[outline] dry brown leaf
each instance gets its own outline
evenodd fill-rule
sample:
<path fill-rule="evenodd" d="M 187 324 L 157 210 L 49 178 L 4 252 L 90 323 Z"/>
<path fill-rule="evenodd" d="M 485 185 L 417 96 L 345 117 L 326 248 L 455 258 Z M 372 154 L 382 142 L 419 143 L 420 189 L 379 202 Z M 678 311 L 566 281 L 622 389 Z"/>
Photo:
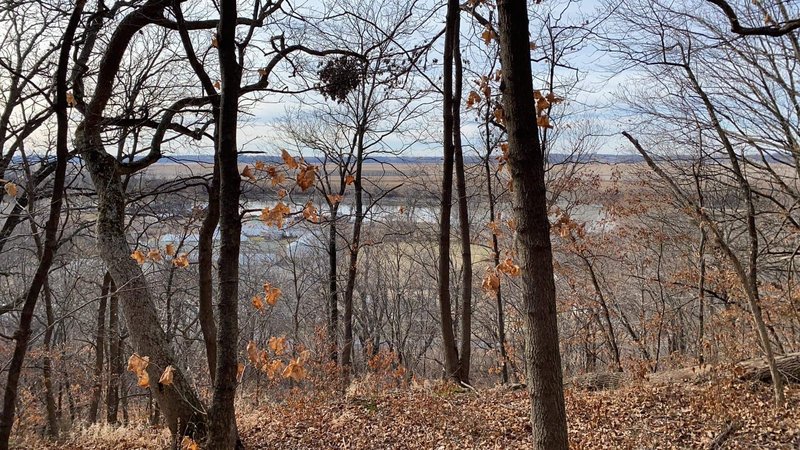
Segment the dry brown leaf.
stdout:
<path fill-rule="evenodd" d="M 151 261 L 158 262 L 162 260 L 162 256 L 159 250 L 157 249 L 150 249 L 147 255 L 147 258 L 151 260 Z"/>
<path fill-rule="evenodd" d="M 301 168 L 296 178 L 296 182 L 298 186 L 304 192 L 314 185 L 316 178 L 316 173 L 317 169 L 315 166 L 309 165 L 304 164 Z"/>
<path fill-rule="evenodd" d="M 171 365 L 166 367 L 159 380 L 159 384 L 166 385 L 173 385 L 174 374 L 175 368 Z"/>
<path fill-rule="evenodd" d="M 201 450 L 201 449 L 198 443 L 194 441 L 191 437 L 187 436 L 184 436 L 181 441 L 181 450 Z"/>
<path fill-rule="evenodd" d="M 16 197 L 18 193 L 18 189 L 16 184 L 12 182 L 8 181 L 4 184 L 4 189 L 7 195 L 11 196 L 12 197 Z"/>
<path fill-rule="evenodd" d="M 316 208 L 310 199 L 305 205 L 303 211 L 303 215 L 305 219 L 313 223 L 319 223 L 319 216 Z"/>
<path fill-rule="evenodd" d="M 146 370 L 149 364 L 149 357 L 147 356 L 142 357 L 136 353 L 134 353 L 129 357 L 127 370 L 133 372 L 137 377 L 137 383 L 139 387 L 145 388 L 149 387 L 149 376 Z"/>
<path fill-rule="evenodd" d="M 146 258 L 145 254 L 141 251 L 137 249 L 130 255 L 132 259 L 134 259 L 139 265 L 143 264 L 146 260 Z"/>
<path fill-rule="evenodd" d="M 175 267 L 183 268 L 187 268 L 190 264 L 188 257 L 188 254 L 184 253 L 179 256 L 175 257 L 172 262 Z"/>
<path fill-rule="evenodd" d="M 285 149 L 281 149 L 281 156 L 284 162 L 290 170 L 291 169 L 296 169 L 300 166 L 299 165 L 295 158 L 290 155 Z"/>
<path fill-rule="evenodd" d="M 251 302 L 254 308 L 257 310 L 261 311 L 264 307 L 263 299 L 262 299 L 260 295 L 257 295 L 252 297 Z"/>
<path fill-rule="evenodd" d="M 243 170 L 241 174 L 244 177 L 249 179 L 251 181 L 255 183 L 256 179 L 253 169 L 248 165 L 246 165 Z"/>

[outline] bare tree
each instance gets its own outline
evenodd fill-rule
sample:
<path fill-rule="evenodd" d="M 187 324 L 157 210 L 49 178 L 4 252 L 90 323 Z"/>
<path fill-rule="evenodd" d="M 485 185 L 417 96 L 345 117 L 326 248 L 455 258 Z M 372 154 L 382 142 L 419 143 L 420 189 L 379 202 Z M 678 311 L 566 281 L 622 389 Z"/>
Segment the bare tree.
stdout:
<path fill-rule="evenodd" d="M 85 3 L 81 1 L 77 3 L 71 15 L 63 36 L 59 53 L 58 66 L 55 84 L 56 96 L 54 103 L 58 126 L 56 148 L 57 168 L 56 168 L 50 208 L 45 230 L 38 267 L 26 294 L 18 330 L 15 334 L 15 346 L 13 359 L 8 371 L 8 377 L 5 388 L 2 414 L 0 418 L 0 447 L 7 448 L 14 420 L 18 384 L 31 333 L 31 325 L 37 301 L 48 276 L 58 244 L 57 234 L 61 220 L 61 210 L 64 192 L 68 154 L 67 89 L 67 73 L 72 41 L 75 35 Z"/>

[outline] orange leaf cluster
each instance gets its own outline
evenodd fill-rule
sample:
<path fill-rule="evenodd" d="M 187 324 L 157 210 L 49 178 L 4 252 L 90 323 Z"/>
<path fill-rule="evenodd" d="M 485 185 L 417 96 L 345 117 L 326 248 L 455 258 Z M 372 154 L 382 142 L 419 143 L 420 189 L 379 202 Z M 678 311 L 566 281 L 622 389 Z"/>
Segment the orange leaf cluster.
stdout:
<path fill-rule="evenodd" d="M 518 265 L 514 264 L 511 258 L 507 257 L 497 266 L 497 270 L 510 276 L 514 277 L 520 275 L 520 269 Z"/>
<path fill-rule="evenodd" d="M 305 378 L 307 374 L 304 365 L 307 356 L 305 353 L 298 357 L 290 359 L 288 366 L 278 357 L 284 354 L 287 346 L 286 337 L 271 337 L 268 342 L 269 349 L 272 350 L 274 357 L 270 357 L 269 352 L 265 350 L 259 350 L 255 342 L 250 341 L 246 347 L 247 357 L 253 366 L 265 373 L 270 380 L 275 379 L 278 375 L 296 381 L 300 381 Z"/>
<path fill-rule="evenodd" d="M 303 192 L 307 190 L 312 186 L 313 186 L 316 179 L 316 175 L 317 167 L 312 165 L 304 164 L 300 168 L 296 178 L 296 182 Z"/>
<path fill-rule="evenodd" d="M 191 437 L 187 436 L 184 436 L 181 441 L 181 450 L 201 450 L 201 449 L 198 443 L 194 441 Z"/>
<path fill-rule="evenodd" d="M 285 149 L 281 149 L 281 156 L 286 166 L 290 169 L 299 169 L 295 179 L 297 186 L 304 192 L 314 185 L 316 178 L 317 167 L 306 163 L 302 158 L 298 161 L 295 157 L 291 156 Z M 281 177 L 279 182 L 272 181 L 274 186 L 284 179 Z"/>
<path fill-rule="evenodd" d="M 497 156 L 498 165 L 498 169 L 501 170 L 505 165 L 508 161 L 509 155 L 509 145 L 506 141 L 499 144 L 499 148 L 502 154 Z"/>
<path fill-rule="evenodd" d="M 135 353 L 129 357 L 127 370 L 133 372 L 137 377 L 138 386 L 144 388 L 149 387 L 149 376 L 145 369 L 149 366 L 149 359 L 148 355 L 143 357 Z"/>
<path fill-rule="evenodd" d="M 270 380 L 275 379 L 277 375 L 281 373 L 284 367 L 284 363 L 279 359 L 274 359 L 262 366 L 262 369 L 266 374 Z"/>
<path fill-rule="evenodd" d="M 161 262 L 163 258 L 161 251 L 158 249 L 149 249 L 146 254 L 142 251 L 138 249 L 131 253 L 130 257 L 136 261 L 140 266 L 148 260 L 155 262 Z M 173 259 L 173 264 L 177 267 L 188 267 L 189 263 L 187 254 L 184 254 Z M 165 253 L 169 256 L 175 256 L 175 246 L 172 244 L 166 244 Z"/>
<path fill-rule="evenodd" d="M 273 166 L 266 167 L 266 171 L 271 180 L 271 186 L 277 186 L 285 181 L 285 175 L 278 171 L 277 167 Z"/>
<path fill-rule="evenodd" d="M 272 350 L 276 356 L 282 355 L 285 351 L 287 346 L 286 342 L 287 340 L 285 336 L 277 337 L 272 336 L 268 342 L 268 347 Z"/>
<path fill-rule="evenodd" d="M 469 109 L 480 103 L 481 99 L 481 97 L 479 93 L 475 91 L 471 91 L 468 95 L 466 102 L 466 108 Z"/>
<path fill-rule="evenodd" d="M 560 213 L 558 220 L 552 225 L 551 229 L 559 234 L 560 238 L 572 238 L 573 240 L 577 238 L 584 238 L 586 233 L 584 225 L 578 223 L 571 219 L 569 215 L 565 213 Z"/>
<path fill-rule="evenodd" d="M 306 371 L 300 358 L 293 358 L 283 371 L 282 376 L 285 378 L 291 379 L 298 382 L 305 378 L 306 374 Z"/>
<path fill-rule="evenodd" d="M 265 302 L 271 306 L 275 305 L 282 292 L 281 289 L 272 286 L 270 282 L 265 282 L 263 286 L 265 293 Z"/>
<path fill-rule="evenodd" d="M 146 257 L 144 253 L 141 251 L 137 249 L 131 254 L 131 258 L 135 260 L 138 264 L 142 264 L 146 261 Z"/>
<path fill-rule="evenodd" d="M 487 225 L 487 226 L 491 231 L 493 235 L 499 236 L 503 233 L 502 232 L 499 225 L 498 225 L 496 221 L 490 221 Z"/>
<path fill-rule="evenodd" d="M 534 93 L 534 99 L 536 100 L 537 118 L 537 125 L 542 128 L 552 128 L 548 112 L 550 108 L 553 104 L 557 104 L 563 102 L 563 98 L 557 97 L 554 93 L 550 92 L 544 96 L 538 89 Z"/>
<path fill-rule="evenodd" d="M 264 308 L 264 304 L 262 299 L 260 295 L 254 295 L 251 301 L 254 308 L 260 311 Z"/>
<path fill-rule="evenodd" d="M 482 281 L 481 287 L 487 294 L 496 295 L 499 290 L 500 284 L 500 280 L 496 270 L 490 267 L 486 271 L 486 272 Z"/>
<path fill-rule="evenodd" d="M 155 262 L 159 262 L 163 259 L 162 258 L 160 251 L 157 249 L 152 249 L 147 253 L 147 258 Z"/>
<path fill-rule="evenodd" d="M 305 205 L 303 211 L 303 215 L 305 219 L 313 223 L 319 223 L 319 216 L 316 208 L 310 199 Z"/>
<path fill-rule="evenodd" d="M 237 366 L 237 381 L 240 382 L 244 373 L 245 367 L 246 366 L 242 363 L 238 363 Z"/>
<path fill-rule="evenodd" d="M 504 124 L 504 110 L 501 106 L 497 105 L 493 113 L 495 121 L 499 124 Z"/>
<path fill-rule="evenodd" d="M 174 258 L 172 262 L 175 267 L 183 268 L 187 268 L 190 264 L 187 253 L 182 253 L 182 254 Z"/>
<path fill-rule="evenodd" d="M 278 202 L 273 208 L 265 207 L 262 211 L 260 218 L 267 226 L 277 226 L 279 229 L 282 228 L 285 216 L 290 213 L 288 206 L 282 202 Z"/>

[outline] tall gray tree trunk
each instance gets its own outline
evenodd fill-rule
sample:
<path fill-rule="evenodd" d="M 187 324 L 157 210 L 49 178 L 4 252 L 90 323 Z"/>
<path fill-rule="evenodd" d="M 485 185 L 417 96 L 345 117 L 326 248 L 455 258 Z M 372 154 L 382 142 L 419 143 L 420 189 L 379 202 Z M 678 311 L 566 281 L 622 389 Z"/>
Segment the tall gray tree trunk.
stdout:
<path fill-rule="evenodd" d="M 459 377 L 462 382 L 469 382 L 470 377 L 472 325 L 472 298 L 473 278 L 470 229 L 466 183 L 466 176 L 461 135 L 461 99 L 463 91 L 463 69 L 460 45 L 460 17 L 455 23 L 453 50 L 454 54 L 454 90 L 452 98 L 453 134 L 453 139 L 456 181 L 459 211 L 458 211 L 460 235 L 462 275 L 461 286 L 461 335 L 459 365 L 460 372 Z"/>
<path fill-rule="evenodd" d="M 177 363 L 159 319 L 152 294 L 147 284 L 141 267 L 130 257 L 131 251 L 125 232 L 125 193 L 121 176 L 131 172 L 104 149 L 102 117 L 111 97 L 121 62 L 131 41 L 138 32 L 163 14 L 167 2 L 153 1 L 134 9 L 120 21 L 110 38 L 97 73 L 94 92 L 85 109 L 85 120 L 77 127 L 75 144 L 89 172 L 97 194 L 97 242 L 99 253 L 116 286 L 119 304 L 127 323 L 132 345 L 137 354 L 151 358 L 146 369 L 152 384 L 151 391 L 171 431 L 204 437 L 206 429 L 204 408 L 190 383 Z M 163 386 L 157 384 L 163 370 L 170 365 L 175 368 L 172 386 Z"/>
<path fill-rule="evenodd" d="M 442 338 L 442 346 L 445 362 L 445 378 L 460 382 L 460 373 L 458 353 L 453 324 L 450 285 L 450 241 L 452 199 L 454 156 L 454 145 L 453 138 L 454 128 L 453 105 L 453 74 L 454 46 L 456 42 L 454 35 L 457 31 L 457 22 L 459 18 L 459 3 L 455 0 L 448 0 L 443 61 L 444 66 L 443 81 L 443 166 L 439 232 L 438 289 Z"/>
<path fill-rule="evenodd" d="M 525 345 L 526 379 L 531 402 L 531 419 L 534 448 L 551 450 L 568 449 L 568 442 L 558 330 L 552 254 L 545 182 L 544 155 L 539 143 L 535 102 L 533 94 L 527 2 L 523 0 L 498 0 L 499 35 L 502 70 L 502 91 L 504 114 L 509 146 L 509 167 L 513 188 L 513 208 L 517 223 L 517 236 L 516 243 L 521 273 L 523 308 L 525 315 Z"/>

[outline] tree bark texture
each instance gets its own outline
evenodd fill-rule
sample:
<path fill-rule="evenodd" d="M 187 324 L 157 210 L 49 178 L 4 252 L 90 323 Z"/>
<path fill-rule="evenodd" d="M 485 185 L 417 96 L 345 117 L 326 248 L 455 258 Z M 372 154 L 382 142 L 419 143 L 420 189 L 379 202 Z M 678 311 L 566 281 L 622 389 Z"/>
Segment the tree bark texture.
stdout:
<path fill-rule="evenodd" d="M 525 0 L 498 0 L 499 36 L 503 87 L 502 91 L 504 114 L 509 146 L 509 166 L 514 194 L 513 208 L 517 224 L 516 248 L 521 270 L 522 297 L 525 316 L 525 345 L 526 379 L 531 402 L 531 419 L 534 448 L 553 450 L 568 448 L 567 430 L 563 391 L 552 255 L 545 183 L 544 155 L 539 143 L 535 102 L 533 94 L 527 4 Z"/>

